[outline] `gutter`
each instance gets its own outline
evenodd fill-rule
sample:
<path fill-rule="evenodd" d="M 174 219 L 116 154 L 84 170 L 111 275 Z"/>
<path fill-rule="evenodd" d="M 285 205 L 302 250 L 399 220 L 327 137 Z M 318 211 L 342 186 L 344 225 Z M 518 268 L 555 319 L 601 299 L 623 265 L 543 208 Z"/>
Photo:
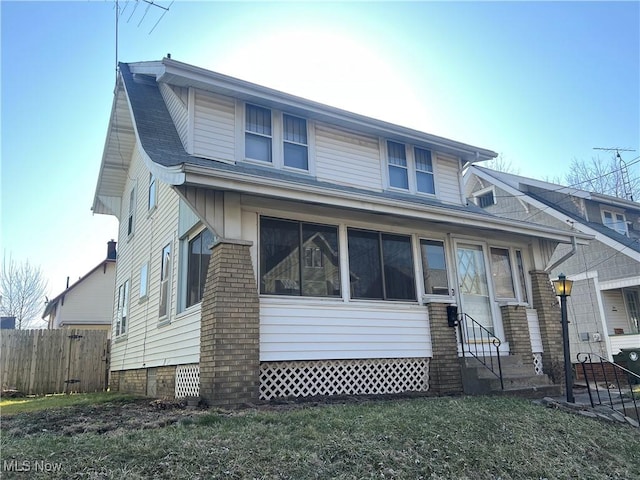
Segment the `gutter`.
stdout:
<path fill-rule="evenodd" d="M 566 260 L 574 255 L 577 251 L 577 241 L 575 236 L 571 236 L 571 242 L 572 246 L 571 250 L 564 255 L 559 259 L 552 264 L 548 266 L 544 269 L 544 272 L 548 273 Z"/>

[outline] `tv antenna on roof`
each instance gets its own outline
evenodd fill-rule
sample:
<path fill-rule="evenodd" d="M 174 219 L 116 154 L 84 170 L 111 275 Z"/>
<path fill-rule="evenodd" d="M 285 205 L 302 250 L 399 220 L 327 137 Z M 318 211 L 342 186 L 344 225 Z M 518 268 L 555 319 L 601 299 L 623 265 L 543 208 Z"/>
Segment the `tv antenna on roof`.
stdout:
<path fill-rule="evenodd" d="M 610 151 L 611 152 L 615 151 L 616 152 L 615 156 L 619 163 L 620 167 L 621 178 L 624 198 L 629 200 L 634 201 L 627 165 L 625 161 L 622 158 L 619 152 L 632 152 L 636 151 L 633 149 L 617 148 L 608 148 L 594 147 L 594 150 Z"/>
<path fill-rule="evenodd" d="M 119 37 L 119 19 L 120 15 L 123 15 L 130 3 L 134 3 L 133 9 L 127 20 L 127 24 L 132 19 L 137 9 L 140 4 L 145 4 L 147 5 L 137 25 L 139 28 L 146 17 L 151 8 L 159 9 L 163 11 L 159 18 L 148 33 L 149 35 L 153 32 L 164 16 L 169 10 L 175 0 L 171 0 L 168 6 L 164 6 L 153 0 L 126 0 L 124 7 L 120 11 L 120 0 L 114 0 L 115 6 L 115 51 L 116 81 L 117 79 L 117 74 L 119 55 L 118 47 Z"/>

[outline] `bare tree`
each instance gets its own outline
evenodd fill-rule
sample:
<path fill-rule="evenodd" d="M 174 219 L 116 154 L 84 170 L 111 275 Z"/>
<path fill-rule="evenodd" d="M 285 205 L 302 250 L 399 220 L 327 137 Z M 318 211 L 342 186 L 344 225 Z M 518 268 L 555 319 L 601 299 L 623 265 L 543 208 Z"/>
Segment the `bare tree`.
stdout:
<path fill-rule="evenodd" d="M 633 166 L 626 168 L 626 173 L 619 159 L 615 156 L 607 161 L 602 160 L 598 157 L 592 157 L 591 161 L 579 160 L 574 158 L 571 163 L 569 171 L 565 176 L 565 181 L 567 185 L 573 186 L 586 191 L 604 194 L 627 199 L 632 195 L 635 200 L 640 199 L 640 176 L 634 174 Z M 624 178 L 625 173 L 628 176 Z"/>
<path fill-rule="evenodd" d="M 44 305 L 46 282 L 39 267 L 35 267 L 27 261 L 18 263 L 12 257 L 5 254 L 0 274 L 0 311 L 3 316 L 12 316 L 16 318 L 16 325 L 17 329 L 30 328 L 39 328 L 43 325 L 37 325 Z"/>
<path fill-rule="evenodd" d="M 499 156 L 488 161 L 482 163 L 479 165 L 493 170 L 516 175 L 519 175 L 520 171 L 519 168 L 513 166 L 512 162 L 506 159 L 502 154 L 498 155 Z"/>

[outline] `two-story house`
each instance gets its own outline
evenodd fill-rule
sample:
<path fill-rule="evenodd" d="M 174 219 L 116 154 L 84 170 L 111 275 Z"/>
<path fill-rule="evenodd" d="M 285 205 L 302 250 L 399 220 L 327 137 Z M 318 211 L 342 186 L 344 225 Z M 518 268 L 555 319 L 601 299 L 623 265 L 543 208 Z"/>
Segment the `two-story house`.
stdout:
<path fill-rule="evenodd" d="M 75 282 L 70 285 L 68 276 L 66 289 L 47 302 L 42 317 L 47 323 L 48 329 L 66 328 L 98 330 L 105 330 L 110 332 L 113 316 L 114 294 L 114 287 L 116 275 L 116 242 L 112 240 L 107 243 L 107 257 Z"/>
<path fill-rule="evenodd" d="M 121 64 L 92 211 L 117 216 L 120 222 L 111 368 L 112 388 L 164 396 L 202 395 L 210 404 L 228 405 L 274 397 L 426 391 L 445 393 L 462 391 L 459 336 L 447 317 L 447 306 L 455 305 L 502 341 L 500 353 L 560 382 L 562 367 L 559 314 L 547 269 L 555 245 L 587 242 L 589 235 L 494 216 L 465 201 L 461 173 L 466 164 L 496 157 L 495 152 L 341 110 L 166 58 L 160 61 Z"/>
<path fill-rule="evenodd" d="M 553 267 L 550 272 L 553 278 L 562 272 L 575 282 L 568 302 L 570 345 L 572 361 L 577 362 L 577 352 L 596 353 L 610 360 L 624 348 L 639 348 L 640 342 L 640 206 L 637 202 L 495 171 L 474 165 L 465 174 L 466 193 L 471 202 L 492 213 L 514 219 L 529 221 L 573 232 L 582 232 L 596 237 L 588 245 L 560 246 L 553 258 Z"/>

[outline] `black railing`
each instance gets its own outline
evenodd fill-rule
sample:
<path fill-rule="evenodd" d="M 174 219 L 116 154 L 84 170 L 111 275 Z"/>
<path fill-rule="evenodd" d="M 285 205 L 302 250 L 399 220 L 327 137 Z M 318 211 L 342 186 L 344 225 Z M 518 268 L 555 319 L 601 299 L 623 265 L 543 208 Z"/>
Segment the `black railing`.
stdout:
<path fill-rule="evenodd" d="M 640 394 L 634 392 L 634 384 L 640 385 L 640 376 L 633 372 L 595 353 L 584 353 L 580 352 L 577 357 L 582 366 L 582 370 L 587 387 L 591 406 L 602 405 L 607 405 L 616 410 L 620 409 L 626 416 L 635 411 L 635 419 L 640 421 Z"/>
<path fill-rule="evenodd" d="M 476 359 L 500 380 L 501 389 L 504 390 L 504 386 L 500 356 L 500 346 L 502 342 L 489 330 L 466 313 L 461 313 L 458 317 L 458 327 L 460 338 L 463 358 L 470 356 Z M 495 355 L 492 355 L 492 346 L 495 350 Z"/>

